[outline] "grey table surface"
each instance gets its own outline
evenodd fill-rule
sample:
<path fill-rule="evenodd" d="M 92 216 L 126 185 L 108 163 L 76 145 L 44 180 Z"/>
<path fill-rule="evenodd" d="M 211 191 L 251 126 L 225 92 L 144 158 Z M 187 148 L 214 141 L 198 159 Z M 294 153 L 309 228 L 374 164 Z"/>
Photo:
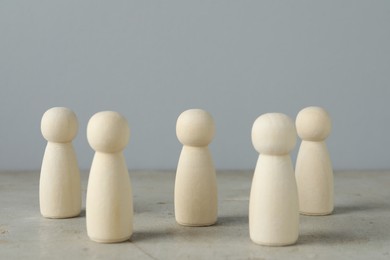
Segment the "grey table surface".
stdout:
<path fill-rule="evenodd" d="M 40 215 L 38 198 L 39 178 L 39 171 L 13 172 L 0 171 L 0 255 L 1 259 L 184 259 L 309 259 L 390 259 L 390 171 L 343 171 L 335 172 L 335 211 L 333 215 L 317 217 L 300 216 L 300 236 L 297 245 L 282 247 L 268 247 L 256 245 L 250 241 L 248 227 L 248 201 L 253 171 L 218 171 L 219 218 L 216 225 L 208 227 L 184 227 L 177 224 L 174 218 L 173 194 L 175 173 L 171 171 L 129 171 L 132 182 L 134 205 L 134 232 L 131 241 L 115 244 L 100 244 L 89 240 L 86 233 L 85 216 L 85 198 L 88 176 L 88 172 L 82 172 L 83 202 L 83 210 L 81 216 L 68 219 L 45 219 Z"/>

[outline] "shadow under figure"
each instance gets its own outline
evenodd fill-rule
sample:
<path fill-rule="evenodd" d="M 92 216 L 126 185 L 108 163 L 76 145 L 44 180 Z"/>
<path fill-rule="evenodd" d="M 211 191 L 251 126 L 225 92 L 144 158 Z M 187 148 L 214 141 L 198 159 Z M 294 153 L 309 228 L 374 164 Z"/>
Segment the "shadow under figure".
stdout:
<path fill-rule="evenodd" d="M 142 231 L 134 232 L 130 240 L 133 242 L 140 242 L 148 240 L 153 240 L 166 239 L 166 238 L 171 236 L 172 232 L 171 230 L 161 230 L 157 231 L 155 230 L 153 231 Z"/>
<path fill-rule="evenodd" d="M 218 226 L 238 226 L 242 225 L 243 226 L 247 226 L 248 224 L 248 216 L 220 216 L 216 224 Z"/>
<path fill-rule="evenodd" d="M 368 202 L 364 204 L 360 204 L 350 205 L 352 204 L 344 205 L 336 205 L 333 214 L 339 215 L 342 214 L 348 214 L 356 212 L 362 212 L 385 211 L 389 211 L 388 209 L 389 205 L 384 203 L 380 204 L 378 203 Z"/>
<path fill-rule="evenodd" d="M 313 233 L 305 234 L 300 234 L 299 238 L 296 244 L 300 246 L 309 245 L 317 245 L 321 244 L 330 245 L 355 244 L 369 241 L 369 238 L 367 236 L 361 237 L 356 236 L 356 234 L 352 234 L 347 232 L 323 231 Z"/>

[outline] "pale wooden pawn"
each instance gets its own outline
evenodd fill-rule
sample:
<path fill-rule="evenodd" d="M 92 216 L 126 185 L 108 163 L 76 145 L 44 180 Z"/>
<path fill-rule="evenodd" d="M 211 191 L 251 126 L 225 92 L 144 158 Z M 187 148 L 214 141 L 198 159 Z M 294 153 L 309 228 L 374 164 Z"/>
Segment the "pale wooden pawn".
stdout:
<path fill-rule="evenodd" d="M 328 114 L 323 108 L 317 107 L 307 107 L 299 112 L 296 119 L 296 126 L 298 134 L 302 140 L 298 154 L 296 164 L 296 176 L 300 205 L 300 213 L 307 215 L 327 215 L 332 213 L 334 208 L 333 187 L 334 185 L 332 164 L 329 155 L 325 140 L 329 135 L 331 131 L 331 120 Z"/>
<path fill-rule="evenodd" d="M 257 244 L 269 246 L 282 246 L 294 244 L 297 241 L 299 233 L 299 214 L 297 189 L 292 162 L 289 154 L 296 144 L 296 131 L 292 120 L 286 115 L 279 113 L 269 113 L 262 115 L 255 120 L 252 130 L 252 142 L 256 150 L 260 153 L 253 177 L 250 195 L 249 210 L 249 225 L 250 237 L 253 242 Z"/>
<path fill-rule="evenodd" d="M 207 226 L 215 224 L 217 220 L 218 205 L 217 204 L 217 192 L 216 173 L 211 154 L 208 147 L 214 137 L 215 127 L 212 116 L 206 111 L 199 109 L 190 109 L 182 113 L 178 118 L 176 126 L 176 131 L 178 139 L 183 145 L 178 164 L 176 175 L 174 196 L 175 216 L 177 223 L 187 226 Z"/>
<path fill-rule="evenodd" d="M 43 116 L 41 122 L 41 131 L 44 138 L 48 141 L 43 158 L 40 176 L 39 195 L 40 207 L 40 211 L 43 216 L 49 218 L 66 218 L 78 216 L 81 211 L 81 192 L 80 175 L 76 155 L 71 141 L 76 137 L 78 129 L 78 122 L 75 113 L 69 109 L 64 107 L 55 107 L 46 111 Z"/>
<path fill-rule="evenodd" d="M 111 243 L 129 240 L 133 232 L 133 204 L 131 184 L 125 159 L 122 152 L 126 146 L 129 140 L 130 132 L 127 121 L 123 116 L 116 112 L 107 111 L 97 113 L 89 119 L 87 130 L 87 136 L 90 146 L 96 151 L 93 160 L 90 172 L 87 191 L 86 210 L 86 222 L 88 235 L 91 240 L 102 243 Z"/>

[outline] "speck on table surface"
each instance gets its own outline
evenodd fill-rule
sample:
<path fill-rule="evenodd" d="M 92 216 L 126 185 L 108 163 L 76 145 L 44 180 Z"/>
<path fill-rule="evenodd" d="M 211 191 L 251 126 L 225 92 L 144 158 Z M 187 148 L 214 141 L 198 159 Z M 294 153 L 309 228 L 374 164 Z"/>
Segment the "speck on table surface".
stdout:
<path fill-rule="evenodd" d="M 219 217 L 216 225 L 208 227 L 184 227 L 177 224 L 174 218 L 173 196 L 175 175 L 174 171 L 129 171 L 132 183 L 134 206 L 134 232 L 131 241 L 115 244 L 100 244 L 89 240 L 86 232 L 85 217 L 85 210 L 79 217 L 67 219 L 47 219 L 40 216 L 38 195 L 39 181 L 39 171 L 30 171 L 18 172 L 0 171 L 0 259 L 135 259 L 308 259 L 390 259 L 390 171 L 335 171 L 335 212 L 329 216 L 300 216 L 300 235 L 297 245 L 282 247 L 268 247 L 256 245 L 250 241 L 248 227 L 248 201 L 253 171 L 217 171 L 219 203 Z M 83 208 L 85 209 L 85 195 L 88 177 L 88 172 L 82 172 Z"/>

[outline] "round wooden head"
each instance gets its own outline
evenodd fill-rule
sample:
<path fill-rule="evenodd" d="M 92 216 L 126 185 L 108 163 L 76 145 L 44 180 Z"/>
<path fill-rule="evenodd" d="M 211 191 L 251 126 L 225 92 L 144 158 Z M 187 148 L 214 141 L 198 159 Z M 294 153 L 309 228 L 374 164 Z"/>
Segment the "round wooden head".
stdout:
<path fill-rule="evenodd" d="M 41 123 L 41 130 L 42 134 L 47 141 L 54 142 L 63 143 L 70 142 L 76 137 L 78 130 L 78 122 L 76 114 L 68 108 L 62 107 L 53 107 L 45 112 L 42 118 Z"/>
<path fill-rule="evenodd" d="M 179 140 L 183 145 L 194 146 L 198 147 L 207 146 L 212 140 L 214 136 L 215 132 L 215 126 L 214 121 L 211 115 L 207 112 L 203 110 L 199 109 L 191 109 L 185 111 L 178 117 L 176 126 L 176 130 L 177 136 Z"/>
<path fill-rule="evenodd" d="M 301 110 L 298 114 L 296 120 L 296 126 L 298 134 L 301 139 L 311 141 L 322 141 L 326 139 L 329 135 L 331 131 L 332 126 L 330 117 L 328 113 L 324 109 L 320 107 L 308 107 Z"/>
<path fill-rule="evenodd" d="M 89 143 L 92 148 L 96 151 L 107 153 L 114 153 L 122 151 L 126 146 L 129 140 L 130 134 L 130 130 L 127 121 L 123 116 L 116 112 L 110 111 L 104 111 L 97 113 L 91 117 L 88 123 L 87 130 L 87 138 Z"/>
<path fill-rule="evenodd" d="M 279 113 L 268 113 L 262 115 L 256 119 L 253 125 L 252 130 L 252 142 L 256 150 L 261 153 L 272 155 L 284 155 L 290 153 L 294 147 L 296 143 L 297 136 L 295 127 L 293 121 L 286 115 Z"/>

